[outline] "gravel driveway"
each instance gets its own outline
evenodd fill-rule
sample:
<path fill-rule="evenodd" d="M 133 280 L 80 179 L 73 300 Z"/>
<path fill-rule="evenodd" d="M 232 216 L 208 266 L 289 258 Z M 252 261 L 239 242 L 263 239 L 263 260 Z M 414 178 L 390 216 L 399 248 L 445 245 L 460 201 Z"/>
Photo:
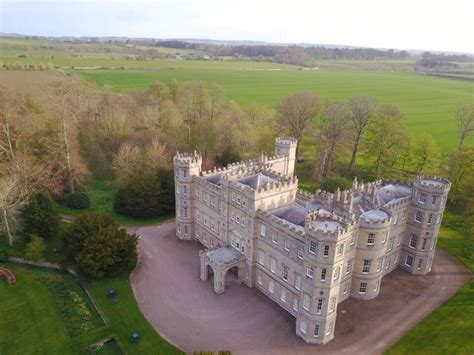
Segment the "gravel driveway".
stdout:
<path fill-rule="evenodd" d="M 472 274 L 457 258 L 438 248 L 430 274 L 426 276 L 413 276 L 401 270 L 397 270 L 383 278 L 380 294 L 376 299 L 367 301 L 350 299 L 339 304 L 334 340 L 325 346 L 309 345 L 295 335 L 295 319 L 276 304 L 256 290 L 243 285 L 233 284 L 221 295 L 214 294 L 211 281 L 203 282 L 199 279 L 199 260 L 198 251 L 203 248 L 197 242 L 181 241 L 174 236 L 175 222 L 171 221 L 160 225 L 130 229 L 141 236 L 139 242 L 141 261 L 130 277 L 134 293 L 142 312 L 157 331 L 170 342 L 187 352 L 204 350 L 208 351 L 231 350 L 235 354 L 281 354 L 342 353 L 352 354 L 381 353 L 401 337 L 472 278 Z"/>

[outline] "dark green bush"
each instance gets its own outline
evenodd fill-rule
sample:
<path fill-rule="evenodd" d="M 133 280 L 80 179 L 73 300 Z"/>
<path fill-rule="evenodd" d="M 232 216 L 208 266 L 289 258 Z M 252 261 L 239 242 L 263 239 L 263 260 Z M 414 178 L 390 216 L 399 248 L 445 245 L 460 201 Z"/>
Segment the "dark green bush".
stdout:
<path fill-rule="evenodd" d="M 6 262 L 8 260 L 8 256 L 5 250 L 1 249 L 0 250 L 0 262 Z"/>
<path fill-rule="evenodd" d="M 42 194 L 39 193 L 34 195 L 25 209 L 22 214 L 22 220 L 23 232 L 26 240 L 29 240 L 31 235 L 36 235 L 42 238 L 51 239 L 58 235 L 59 229 L 59 216 L 54 208 L 50 198 Z"/>
<path fill-rule="evenodd" d="M 89 208 L 91 203 L 90 200 L 89 196 L 84 192 L 77 192 L 75 193 L 71 193 L 66 196 L 66 204 L 68 208 L 79 210 L 80 209 L 84 209 Z"/>

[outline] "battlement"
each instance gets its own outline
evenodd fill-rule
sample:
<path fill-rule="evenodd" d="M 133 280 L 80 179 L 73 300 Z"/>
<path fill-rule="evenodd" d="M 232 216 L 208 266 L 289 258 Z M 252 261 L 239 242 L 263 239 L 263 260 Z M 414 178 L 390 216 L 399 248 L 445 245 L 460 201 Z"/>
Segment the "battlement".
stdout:
<path fill-rule="evenodd" d="M 281 146 L 294 147 L 292 146 L 296 147 L 297 144 L 297 140 L 293 138 L 276 137 L 275 140 L 276 145 Z"/>
<path fill-rule="evenodd" d="M 355 225 L 356 221 L 349 221 L 345 218 L 337 215 L 332 212 L 330 213 L 326 211 L 317 210 L 319 211 L 308 212 L 305 227 L 309 233 L 317 233 L 317 235 L 329 238 L 337 239 L 340 236 L 350 231 L 350 227 Z"/>
<path fill-rule="evenodd" d="M 394 200 L 390 201 L 383 205 L 383 208 L 388 210 L 389 211 L 393 210 L 401 206 L 405 206 L 411 203 L 411 198 L 409 195 L 408 197 L 404 197 Z"/>
<path fill-rule="evenodd" d="M 295 225 L 276 216 L 269 212 L 259 209 L 257 213 L 260 219 L 271 224 L 273 224 L 284 228 L 292 232 L 296 233 L 300 235 L 304 235 L 306 233 L 305 232 L 304 228 Z"/>
<path fill-rule="evenodd" d="M 179 150 L 174 157 L 173 159 L 173 163 L 182 166 L 190 166 L 196 164 L 201 164 L 202 162 L 202 156 L 195 151 L 192 153 L 179 153 Z"/>
<path fill-rule="evenodd" d="M 392 218 L 390 214 L 387 210 L 383 209 L 377 210 L 372 210 L 365 212 L 359 217 L 359 221 L 363 227 L 367 227 L 382 228 L 389 226 L 392 222 Z"/>
<path fill-rule="evenodd" d="M 415 184 L 421 187 L 429 188 L 430 189 L 441 192 L 449 191 L 451 187 L 451 182 L 450 182 L 446 179 L 440 177 L 434 176 L 425 177 L 423 174 L 419 174 L 416 179 Z"/>

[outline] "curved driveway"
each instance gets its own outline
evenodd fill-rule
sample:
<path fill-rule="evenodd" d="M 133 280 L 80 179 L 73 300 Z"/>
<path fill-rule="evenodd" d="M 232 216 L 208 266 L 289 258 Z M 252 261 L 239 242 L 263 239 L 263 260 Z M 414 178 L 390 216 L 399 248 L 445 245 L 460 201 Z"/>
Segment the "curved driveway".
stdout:
<path fill-rule="evenodd" d="M 132 274 L 131 279 L 133 290 L 141 311 L 157 331 L 170 342 L 187 352 L 229 350 L 236 354 L 308 354 L 317 352 L 328 353 L 381 353 L 400 338 L 410 329 L 453 294 L 473 276 L 468 269 L 451 254 L 438 249 L 431 272 L 428 276 L 414 276 L 398 269 L 383 278 L 380 294 L 376 299 L 368 301 L 347 300 L 338 305 L 335 338 L 325 346 L 309 345 L 295 335 L 295 319 L 276 304 L 256 290 L 232 283 L 224 294 L 218 295 L 213 292 L 211 281 L 203 282 L 199 279 L 200 266 L 198 252 L 202 248 L 198 243 L 178 240 L 174 234 L 175 222 L 171 221 L 157 226 L 128 229 L 140 235 L 139 245 L 141 256 L 139 264 Z"/>

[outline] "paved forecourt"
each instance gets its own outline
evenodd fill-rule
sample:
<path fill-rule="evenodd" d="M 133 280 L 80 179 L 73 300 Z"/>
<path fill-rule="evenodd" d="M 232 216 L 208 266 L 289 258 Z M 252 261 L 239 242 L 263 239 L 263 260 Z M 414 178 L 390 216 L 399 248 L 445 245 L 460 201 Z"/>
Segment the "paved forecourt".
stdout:
<path fill-rule="evenodd" d="M 229 350 L 236 354 L 309 354 L 315 351 L 327 353 L 381 353 L 400 338 L 410 329 L 453 294 L 473 276 L 457 258 L 442 250 L 437 250 L 431 273 L 425 276 L 415 276 L 401 270 L 396 270 L 383 278 L 379 296 L 373 300 L 365 301 L 350 299 L 339 304 L 334 340 L 325 346 L 309 345 L 295 335 L 295 318 L 258 291 L 236 283 L 231 277 L 227 277 L 228 284 L 225 293 L 219 295 L 213 292 L 212 280 L 204 282 L 199 279 L 200 262 L 198 253 L 203 247 L 196 242 L 182 241 L 175 237 L 175 222 L 171 221 L 160 225 L 130 229 L 140 235 L 139 245 L 141 256 L 139 264 L 131 276 L 132 286 L 141 311 L 159 333 L 170 342 L 187 352 Z"/>

